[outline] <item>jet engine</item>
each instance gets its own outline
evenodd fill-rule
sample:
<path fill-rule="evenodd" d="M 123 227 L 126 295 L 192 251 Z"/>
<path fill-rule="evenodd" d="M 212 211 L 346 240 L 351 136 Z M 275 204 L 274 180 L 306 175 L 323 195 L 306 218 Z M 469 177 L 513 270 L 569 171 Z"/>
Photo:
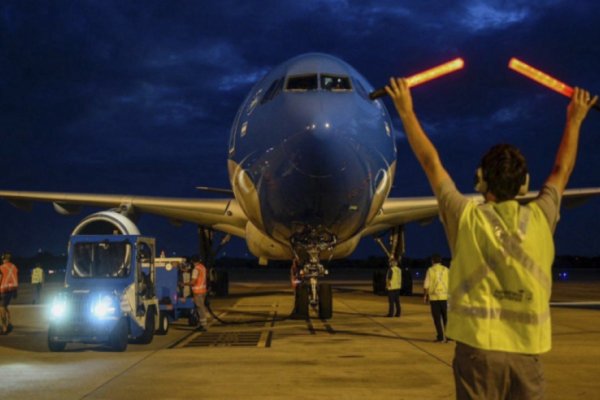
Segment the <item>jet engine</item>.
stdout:
<path fill-rule="evenodd" d="M 140 232 L 136 225 L 127 217 L 115 211 L 102 211 L 90 215 L 84 218 L 74 229 L 71 235 L 104 235 L 108 234 L 123 235 L 139 235 Z"/>

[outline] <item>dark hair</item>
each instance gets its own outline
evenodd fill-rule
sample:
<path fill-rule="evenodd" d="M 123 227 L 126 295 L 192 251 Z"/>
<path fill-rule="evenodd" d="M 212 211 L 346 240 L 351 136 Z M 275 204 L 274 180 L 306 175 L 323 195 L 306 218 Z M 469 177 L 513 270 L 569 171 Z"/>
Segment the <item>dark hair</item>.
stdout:
<path fill-rule="evenodd" d="M 441 263 L 442 259 L 442 258 L 439 253 L 435 253 L 431 256 L 431 260 L 434 264 Z"/>
<path fill-rule="evenodd" d="M 203 258 L 199 255 L 193 255 L 190 259 L 191 263 L 195 264 L 196 263 L 202 263 L 204 262 Z"/>
<path fill-rule="evenodd" d="M 512 145 L 508 144 L 498 144 L 489 149 L 482 159 L 481 164 L 483 178 L 487 184 L 487 190 L 493 194 L 498 202 L 513 199 L 518 193 L 520 188 L 525 182 L 528 171 L 526 161 L 519 149 Z"/>

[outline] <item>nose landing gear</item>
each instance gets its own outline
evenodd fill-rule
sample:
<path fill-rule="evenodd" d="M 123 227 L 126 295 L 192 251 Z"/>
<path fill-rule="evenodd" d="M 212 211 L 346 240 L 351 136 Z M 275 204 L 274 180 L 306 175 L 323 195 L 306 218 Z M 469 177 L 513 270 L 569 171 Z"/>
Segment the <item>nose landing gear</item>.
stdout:
<path fill-rule="evenodd" d="M 332 296 L 332 289 L 329 283 L 320 283 L 319 279 L 328 275 L 328 272 L 320 262 L 320 252 L 326 250 L 332 250 L 336 239 L 329 235 L 325 241 L 323 234 L 317 235 L 312 231 L 308 238 L 305 237 L 294 241 L 296 253 L 307 254 L 307 260 L 303 262 L 302 268 L 299 272 L 300 283 L 296 287 L 294 313 L 294 317 L 298 319 L 309 319 L 310 308 L 317 312 L 320 319 L 328 319 L 332 318 L 333 311 Z M 320 241 L 314 240 L 317 236 Z"/>

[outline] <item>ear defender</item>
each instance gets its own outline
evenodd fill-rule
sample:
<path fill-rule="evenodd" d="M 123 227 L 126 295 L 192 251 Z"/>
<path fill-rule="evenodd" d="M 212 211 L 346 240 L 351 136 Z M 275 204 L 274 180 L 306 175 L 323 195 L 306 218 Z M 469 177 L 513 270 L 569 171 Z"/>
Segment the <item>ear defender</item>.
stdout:
<path fill-rule="evenodd" d="M 530 177 L 528 173 L 527 173 L 523 182 L 519 189 L 518 195 L 525 195 L 528 193 L 529 187 Z"/>
<path fill-rule="evenodd" d="M 477 168 L 475 177 L 474 182 L 475 183 L 474 190 L 479 193 L 484 194 L 487 192 L 487 183 L 483 177 L 482 167 L 478 167 L 480 168 Z"/>

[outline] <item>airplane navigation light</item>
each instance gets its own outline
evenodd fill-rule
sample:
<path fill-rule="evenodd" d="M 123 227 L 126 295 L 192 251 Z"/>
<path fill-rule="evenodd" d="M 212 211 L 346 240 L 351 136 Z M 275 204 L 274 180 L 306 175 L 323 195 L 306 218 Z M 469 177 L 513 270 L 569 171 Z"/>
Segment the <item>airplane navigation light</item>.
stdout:
<path fill-rule="evenodd" d="M 509 62 L 509 68 L 537 82 L 542 85 L 547 87 L 569 98 L 573 95 L 574 89 L 570 86 L 523 62 L 513 57 Z M 597 102 L 593 107 L 600 112 L 600 106 Z"/>
<path fill-rule="evenodd" d="M 429 81 L 458 70 L 464 68 L 464 60 L 460 57 L 455 59 L 418 73 L 406 78 L 409 88 L 416 86 Z M 384 88 L 379 88 L 369 94 L 370 99 L 374 100 L 387 94 Z"/>

